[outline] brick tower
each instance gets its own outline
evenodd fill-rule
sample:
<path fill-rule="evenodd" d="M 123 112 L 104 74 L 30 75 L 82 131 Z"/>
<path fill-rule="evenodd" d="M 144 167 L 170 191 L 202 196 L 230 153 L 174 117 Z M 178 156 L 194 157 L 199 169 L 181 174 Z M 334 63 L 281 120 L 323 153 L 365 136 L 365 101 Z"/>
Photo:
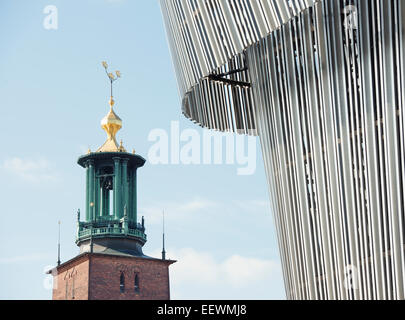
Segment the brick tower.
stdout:
<path fill-rule="evenodd" d="M 78 159 L 78 164 L 86 170 L 86 201 L 84 221 L 81 221 L 80 210 L 77 214 L 77 234 L 76 243 L 80 249 L 80 253 L 72 259 L 61 264 L 58 259 L 58 266 L 49 271 L 54 277 L 53 300 L 150 300 L 154 299 L 165 300 L 170 299 L 169 275 L 169 266 L 176 261 L 166 260 L 164 248 L 161 259 L 149 257 L 143 254 L 142 248 L 146 241 L 144 218 L 138 224 L 137 215 L 137 169 L 144 165 L 145 159 L 134 153 L 128 153 L 122 144 L 118 145 L 115 134 L 122 128 L 122 121 L 113 110 L 114 102 L 112 94 L 112 84 L 122 75 L 117 71 L 116 76 L 107 72 L 107 63 L 103 63 L 111 84 L 110 112 L 101 120 L 101 125 L 107 134 L 107 141 L 95 152 L 89 152 Z"/>

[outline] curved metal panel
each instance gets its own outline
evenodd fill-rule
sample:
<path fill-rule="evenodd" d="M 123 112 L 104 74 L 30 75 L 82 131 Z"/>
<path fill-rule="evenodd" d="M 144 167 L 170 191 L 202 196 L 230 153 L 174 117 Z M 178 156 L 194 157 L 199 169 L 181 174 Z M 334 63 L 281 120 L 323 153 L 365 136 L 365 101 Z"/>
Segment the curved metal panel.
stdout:
<path fill-rule="evenodd" d="M 183 103 L 183 114 L 204 127 L 225 131 L 256 134 L 260 136 L 280 250 L 286 291 L 288 299 L 404 299 L 405 293 L 405 69 L 405 3 L 401 0 L 392 0 L 252 1 L 204 0 L 176 1 L 162 0 Z"/>
<path fill-rule="evenodd" d="M 371 0 L 349 1 L 323 0 L 246 50 L 257 124 L 257 130 L 261 140 L 277 229 L 288 299 L 404 299 L 404 249 L 405 227 L 404 203 L 405 141 L 404 120 L 405 109 L 404 20 L 405 6 L 401 0 Z M 349 25 L 347 19 L 353 19 L 354 25 Z"/>
<path fill-rule="evenodd" d="M 245 70 L 225 77 L 232 82 L 226 82 L 223 86 L 219 85 L 222 79 L 212 79 L 209 75 L 217 75 L 245 67 L 245 60 L 243 52 L 246 48 L 278 28 L 303 10 L 314 4 L 318 0 L 257 0 L 253 1 L 245 0 L 161 0 L 161 4 L 178 82 L 180 94 L 183 100 L 183 114 L 200 125 L 211 129 L 232 131 L 248 134 L 256 134 L 254 117 L 251 110 L 252 102 L 249 88 L 238 83 L 249 83 L 248 75 Z M 231 113 L 241 115 L 236 122 L 218 123 L 211 124 L 211 119 L 202 116 L 202 110 L 209 117 L 210 105 L 218 105 L 222 114 Z M 222 91 L 217 91 L 219 87 L 223 87 Z"/>

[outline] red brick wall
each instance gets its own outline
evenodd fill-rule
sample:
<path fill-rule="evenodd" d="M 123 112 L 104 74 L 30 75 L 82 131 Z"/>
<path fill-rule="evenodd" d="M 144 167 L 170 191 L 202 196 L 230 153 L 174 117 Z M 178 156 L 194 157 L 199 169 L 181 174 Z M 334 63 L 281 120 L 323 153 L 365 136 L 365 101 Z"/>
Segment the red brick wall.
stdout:
<path fill-rule="evenodd" d="M 90 292 L 89 299 L 104 300 L 154 300 L 152 299 L 167 300 L 170 298 L 169 287 L 169 276 L 168 263 L 157 260 L 150 260 L 139 258 L 134 258 L 116 257 L 96 255 L 91 257 L 90 272 Z M 120 293 L 120 276 L 122 272 L 125 277 L 125 289 L 124 293 Z M 139 293 L 135 292 L 134 288 L 135 274 L 138 274 L 139 280 Z"/>
<path fill-rule="evenodd" d="M 58 274 L 54 277 L 53 300 L 88 300 L 88 271 L 89 261 L 87 256 L 78 259 L 69 264 L 58 269 Z"/>
<path fill-rule="evenodd" d="M 81 300 L 151 300 L 155 299 L 164 300 L 170 299 L 169 278 L 169 266 L 171 262 L 158 260 L 151 260 L 140 258 L 131 258 L 115 256 L 101 255 L 94 254 L 90 255 L 86 254 L 65 264 L 58 268 L 58 273 L 54 278 L 53 300 L 60 300 L 70 299 Z M 120 291 L 120 276 L 122 272 L 125 277 L 125 290 L 122 294 Z M 138 274 L 139 280 L 139 293 L 136 293 L 134 288 L 135 280 L 135 274 Z"/>

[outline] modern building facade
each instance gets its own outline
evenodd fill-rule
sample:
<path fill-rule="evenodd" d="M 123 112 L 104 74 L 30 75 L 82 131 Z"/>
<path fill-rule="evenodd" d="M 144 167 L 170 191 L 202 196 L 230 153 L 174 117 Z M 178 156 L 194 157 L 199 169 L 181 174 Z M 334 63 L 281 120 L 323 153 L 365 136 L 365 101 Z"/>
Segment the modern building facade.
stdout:
<path fill-rule="evenodd" d="M 405 188 L 405 1 L 399 0 L 160 0 L 182 99 L 182 111 L 185 116 L 205 128 L 255 135 L 260 137 L 276 227 L 287 296 L 291 299 L 404 299 L 405 244 Z"/>
<path fill-rule="evenodd" d="M 77 232 L 76 243 L 80 249 L 80 253 L 72 259 L 61 264 L 59 258 L 57 267 L 49 272 L 54 276 L 53 300 L 170 300 L 169 266 L 176 261 L 166 259 L 164 245 L 161 259 L 151 257 L 144 255 L 142 248 L 146 241 L 144 218 L 138 223 L 137 196 L 137 170 L 145 164 L 145 159 L 133 152 L 128 153 L 121 142 L 120 146 L 116 140 L 116 133 L 122 128 L 122 121 L 113 110 L 114 102 L 112 95 L 112 83 L 115 77 L 108 72 L 111 82 L 110 112 L 101 120 L 101 125 L 107 134 L 107 141 L 95 152 L 90 151 L 78 159 L 78 164 L 86 170 L 86 193 L 85 218 L 81 219 L 79 210 L 77 216 Z"/>

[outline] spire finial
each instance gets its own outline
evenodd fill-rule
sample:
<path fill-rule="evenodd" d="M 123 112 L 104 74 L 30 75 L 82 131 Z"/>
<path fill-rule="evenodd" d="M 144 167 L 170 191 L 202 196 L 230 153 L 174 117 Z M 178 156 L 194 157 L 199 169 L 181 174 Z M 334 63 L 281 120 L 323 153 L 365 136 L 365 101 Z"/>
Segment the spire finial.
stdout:
<path fill-rule="evenodd" d="M 115 103 L 115 102 L 111 96 L 109 101 L 110 109 L 111 110 L 112 110 Z"/>
<path fill-rule="evenodd" d="M 122 125 L 122 121 L 116 114 L 113 109 L 115 102 L 113 98 L 113 83 L 122 77 L 120 71 L 115 71 L 115 74 L 108 71 L 108 66 L 107 62 L 103 61 L 102 64 L 108 77 L 110 84 L 110 101 L 109 99 L 110 110 L 108 114 L 102 119 L 101 124 L 102 128 L 107 134 L 107 141 L 96 152 L 114 152 L 125 151 L 125 148 L 119 146 L 116 140 L 116 136 L 117 132 L 121 129 Z"/>
<path fill-rule="evenodd" d="M 57 265 L 58 267 L 61 263 L 60 258 L 60 229 L 61 221 L 58 221 L 58 256 Z"/>
<path fill-rule="evenodd" d="M 165 242 L 165 224 L 164 213 L 164 209 L 163 212 L 163 243 L 162 256 L 162 260 L 166 260 Z"/>
<path fill-rule="evenodd" d="M 104 68 L 109 79 L 110 83 L 110 107 L 112 108 L 114 104 L 113 95 L 113 83 L 120 78 L 121 78 L 121 72 L 117 70 L 116 72 L 115 70 L 115 76 L 114 73 L 108 72 L 108 65 L 106 61 L 102 61 L 102 65 Z"/>
<path fill-rule="evenodd" d="M 121 152 L 125 152 L 126 151 L 123 145 L 123 141 L 121 138 L 120 142 L 119 151 Z"/>

